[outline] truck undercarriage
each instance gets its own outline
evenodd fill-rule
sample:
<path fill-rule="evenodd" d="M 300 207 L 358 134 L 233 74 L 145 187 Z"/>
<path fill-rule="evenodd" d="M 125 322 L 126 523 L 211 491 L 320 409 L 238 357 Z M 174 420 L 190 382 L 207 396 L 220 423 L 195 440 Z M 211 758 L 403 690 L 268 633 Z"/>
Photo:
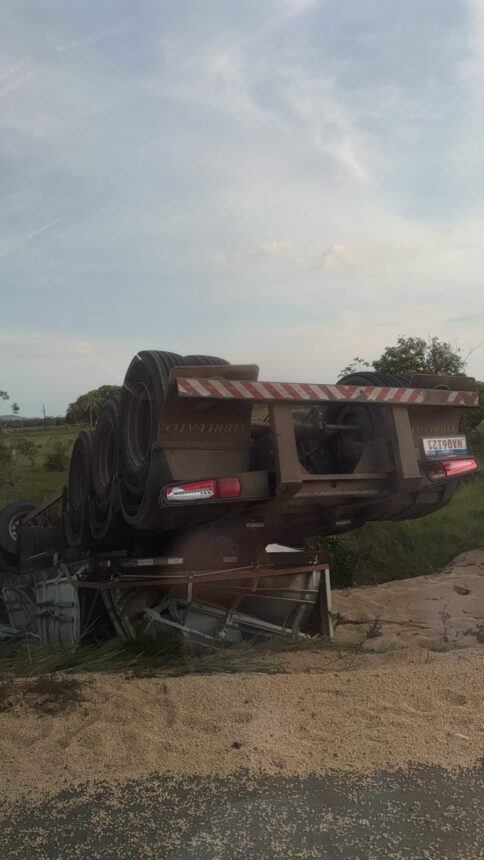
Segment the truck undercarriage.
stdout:
<path fill-rule="evenodd" d="M 265 550 L 271 543 L 301 548 L 308 537 L 342 533 L 370 521 L 415 518 L 439 509 L 451 499 L 460 478 L 478 469 L 459 427 L 463 410 L 478 404 L 473 380 L 466 377 L 392 376 L 381 374 L 352 374 L 337 385 L 259 381 L 256 365 L 231 365 L 212 357 L 147 351 L 136 354 L 128 369 L 121 394 L 105 402 L 95 430 L 82 430 L 74 444 L 67 487 L 42 504 L 19 502 L 0 512 L 0 567 L 14 574 L 4 592 L 13 628 L 20 597 L 34 606 L 38 628 L 39 603 L 52 605 L 52 583 L 62 581 L 78 592 L 90 590 L 100 595 L 116 632 L 128 638 L 170 627 L 215 641 L 236 641 L 250 630 L 302 635 L 311 623 L 328 635 L 326 562 L 321 558 L 272 555 Z M 314 623 L 314 610 L 323 595 L 326 609 Z"/>

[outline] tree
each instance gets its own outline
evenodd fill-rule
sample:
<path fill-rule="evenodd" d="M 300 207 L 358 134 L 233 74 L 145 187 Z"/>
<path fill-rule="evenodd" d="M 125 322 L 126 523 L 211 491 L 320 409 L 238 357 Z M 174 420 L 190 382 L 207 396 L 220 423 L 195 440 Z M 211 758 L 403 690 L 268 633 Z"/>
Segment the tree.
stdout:
<path fill-rule="evenodd" d="M 0 400 L 8 400 L 9 398 L 9 396 L 7 392 L 3 390 L 0 390 Z"/>
<path fill-rule="evenodd" d="M 394 346 L 386 347 L 380 358 L 373 362 L 374 369 L 379 372 L 412 374 L 418 373 L 453 375 L 465 372 L 466 362 L 459 349 L 444 341 L 435 336 L 426 340 L 419 337 L 407 337 L 399 336 Z"/>
<path fill-rule="evenodd" d="M 20 410 L 20 409 L 19 405 L 15 402 L 14 402 L 11 407 L 12 413 L 16 416 L 17 416 Z"/>
<path fill-rule="evenodd" d="M 371 363 L 357 356 L 341 373 L 342 376 L 367 369 L 373 369 L 377 371 L 392 374 L 402 374 L 411 376 L 418 373 L 444 375 L 455 375 L 465 372 L 467 362 L 458 348 L 453 348 L 448 342 L 442 341 L 437 337 L 427 338 L 399 336 L 395 345 L 386 347 L 381 356 Z M 484 382 L 476 382 L 476 387 L 479 397 L 479 404 L 477 408 L 464 410 L 460 425 L 461 431 L 467 435 L 473 452 L 479 456 L 484 457 Z"/>
<path fill-rule="evenodd" d="M 90 391 L 78 397 L 73 403 L 69 404 L 66 413 L 66 422 L 76 424 L 85 422 L 93 426 L 96 422 L 100 411 L 106 399 L 120 391 L 120 386 L 105 385 Z"/>
<path fill-rule="evenodd" d="M 342 372 L 342 376 L 366 368 L 385 373 L 413 375 L 418 373 L 444 375 L 455 375 L 465 372 L 466 362 L 459 349 L 435 336 L 427 339 L 416 337 L 399 336 L 394 346 L 387 346 L 380 357 L 371 363 L 357 356 Z"/>
<path fill-rule="evenodd" d="M 97 390 L 93 390 L 86 393 L 82 398 L 81 404 L 84 412 L 88 414 L 90 426 L 93 427 L 96 422 L 100 410 L 102 405 L 102 398 Z"/>

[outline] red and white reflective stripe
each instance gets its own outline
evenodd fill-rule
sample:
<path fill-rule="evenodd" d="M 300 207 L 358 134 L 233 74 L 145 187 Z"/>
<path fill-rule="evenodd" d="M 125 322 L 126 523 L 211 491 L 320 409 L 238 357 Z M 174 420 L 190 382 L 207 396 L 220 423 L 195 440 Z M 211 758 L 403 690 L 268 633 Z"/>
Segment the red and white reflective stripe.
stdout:
<path fill-rule="evenodd" d="M 453 391 L 438 389 L 398 388 L 367 386 L 318 384 L 312 383 L 264 382 L 216 378 L 207 379 L 177 377 L 176 381 L 178 394 L 187 397 L 224 399 L 273 400 L 287 400 L 317 402 L 347 401 L 394 404 L 413 404 L 478 406 L 478 393 L 473 391 Z"/>

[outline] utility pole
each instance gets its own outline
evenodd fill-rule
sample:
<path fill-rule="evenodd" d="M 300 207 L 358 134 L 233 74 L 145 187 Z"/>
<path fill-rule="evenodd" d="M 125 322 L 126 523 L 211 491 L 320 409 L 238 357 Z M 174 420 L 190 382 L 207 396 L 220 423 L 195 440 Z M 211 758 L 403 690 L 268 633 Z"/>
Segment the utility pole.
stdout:
<path fill-rule="evenodd" d="M 45 406 L 46 405 L 42 404 L 42 408 L 44 421 L 44 425 L 46 425 L 46 415 Z"/>

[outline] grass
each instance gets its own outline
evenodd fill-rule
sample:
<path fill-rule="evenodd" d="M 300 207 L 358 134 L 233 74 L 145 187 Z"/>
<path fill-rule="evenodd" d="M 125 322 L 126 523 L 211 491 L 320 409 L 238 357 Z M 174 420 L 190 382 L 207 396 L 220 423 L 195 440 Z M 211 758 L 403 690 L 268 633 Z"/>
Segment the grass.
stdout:
<path fill-rule="evenodd" d="M 13 486 L 2 487 L 0 491 L 0 507 L 19 499 L 25 499 L 35 501 L 41 501 L 61 488 L 67 482 L 67 470 L 60 472 L 47 472 L 44 468 L 44 461 L 48 447 L 54 439 L 58 439 L 66 444 L 70 453 L 73 443 L 81 428 L 77 426 L 60 425 L 46 430 L 18 432 L 7 431 L 10 445 L 14 448 L 16 439 L 23 438 L 27 439 L 35 445 L 35 452 L 32 459 L 20 454 L 15 456 L 15 473 Z"/>
<path fill-rule="evenodd" d="M 357 531 L 328 539 L 327 546 L 331 563 L 333 584 L 374 584 L 390 580 L 429 574 L 440 570 L 459 554 L 484 545 L 484 479 L 472 479 L 463 486 L 445 508 L 424 518 L 399 522 L 383 522 L 369 523 Z"/>
<path fill-rule="evenodd" d="M 11 644 L 0 649 L 0 677 L 38 677 L 60 673 L 123 673 L 133 677 L 141 677 L 163 674 L 178 676 L 195 672 L 202 674 L 245 672 L 274 672 L 278 669 L 266 659 L 266 646 L 256 647 L 251 642 L 231 649 L 204 648 L 203 652 L 193 653 L 180 641 L 169 636 L 152 642 L 125 643 L 117 639 L 98 645 L 92 645 L 72 650 L 63 650 L 41 645 Z M 0 711 L 1 709 L 2 692 L 0 688 Z M 5 686 L 4 697 L 9 690 Z"/>
<path fill-rule="evenodd" d="M 361 644 L 342 640 L 335 642 L 317 636 L 306 639 L 299 639 L 275 637 L 265 641 L 247 641 L 232 647 L 220 648 L 206 645 L 194 651 L 179 639 L 168 633 L 156 640 L 127 643 L 114 639 L 99 645 L 91 645 L 69 651 L 40 645 L 14 644 L 0 648 L 0 678 L 5 678 L 0 683 L 0 712 L 11 707 L 12 678 L 56 678 L 56 673 L 60 673 L 64 679 L 75 673 L 89 674 L 94 673 L 122 674 L 129 678 L 161 676 L 176 677 L 190 674 L 245 673 L 274 674 L 288 671 L 277 658 L 280 653 L 325 650 L 335 654 L 335 664 L 344 653 L 353 658 L 364 650 Z M 49 699 L 65 696 L 68 701 L 78 693 L 74 686 L 63 689 L 45 683 L 31 688 L 45 695 L 44 711 L 56 704 Z M 374 627 L 376 632 L 379 623 L 376 619 Z"/>

